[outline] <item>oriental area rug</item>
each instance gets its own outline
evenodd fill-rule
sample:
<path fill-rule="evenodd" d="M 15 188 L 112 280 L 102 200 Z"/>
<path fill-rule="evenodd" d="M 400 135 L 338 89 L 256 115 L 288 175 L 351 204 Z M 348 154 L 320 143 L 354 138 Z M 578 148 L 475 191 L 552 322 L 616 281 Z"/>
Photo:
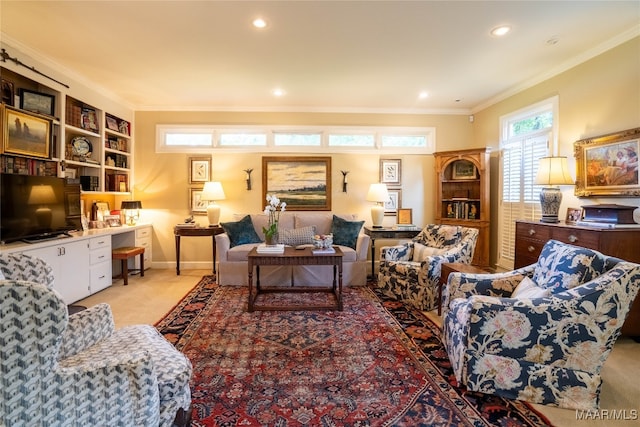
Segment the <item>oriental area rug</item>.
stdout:
<path fill-rule="evenodd" d="M 248 289 L 244 287 L 217 286 L 212 276 L 205 276 L 191 292 L 155 327 L 192 361 L 194 371 L 191 384 L 193 409 L 191 426 L 412 426 L 549 426 L 548 421 L 525 403 L 467 391 L 457 387 L 437 326 L 420 312 L 379 296 L 370 287 L 346 288 L 343 293 L 344 311 L 295 311 L 247 312 Z M 287 304 L 287 298 L 323 298 L 324 294 L 267 294 L 273 304 Z"/>

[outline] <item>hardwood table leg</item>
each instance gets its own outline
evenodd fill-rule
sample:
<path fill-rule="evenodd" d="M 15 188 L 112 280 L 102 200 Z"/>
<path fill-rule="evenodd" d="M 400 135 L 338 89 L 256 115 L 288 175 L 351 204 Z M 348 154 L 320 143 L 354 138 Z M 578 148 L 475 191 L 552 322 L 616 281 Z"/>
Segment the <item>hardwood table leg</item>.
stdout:
<path fill-rule="evenodd" d="M 180 275 L 180 235 L 176 233 L 175 237 L 176 255 L 176 275 Z"/>
<path fill-rule="evenodd" d="M 253 263 L 251 259 L 250 259 L 248 263 L 248 285 L 249 289 L 248 308 L 248 312 L 252 312 L 254 311 L 253 302 Z"/>

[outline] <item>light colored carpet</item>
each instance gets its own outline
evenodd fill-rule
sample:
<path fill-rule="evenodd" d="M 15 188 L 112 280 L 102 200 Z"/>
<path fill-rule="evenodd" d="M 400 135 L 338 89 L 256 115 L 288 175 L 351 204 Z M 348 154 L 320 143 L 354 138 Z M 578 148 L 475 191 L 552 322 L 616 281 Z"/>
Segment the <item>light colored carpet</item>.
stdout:
<path fill-rule="evenodd" d="M 621 426 L 627 427 L 640 426 L 640 344 L 624 337 L 619 339 L 604 366 L 602 372 L 603 383 L 601 395 L 600 413 L 579 413 L 575 411 L 539 405 L 534 406 L 556 426 L 596 427 Z M 211 274 L 211 270 L 181 270 L 181 276 L 176 276 L 174 269 L 150 269 L 145 272 L 145 278 L 134 275 L 130 276 L 128 286 L 124 288 L 122 280 L 115 280 L 112 286 L 77 303 L 81 305 L 89 306 L 104 302 L 111 305 L 117 327 L 141 323 L 154 324 L 161 319 L 196 285 L 203 275 Z M 437 312 L 430 312 L 426 315 L 439 323 Z"/>

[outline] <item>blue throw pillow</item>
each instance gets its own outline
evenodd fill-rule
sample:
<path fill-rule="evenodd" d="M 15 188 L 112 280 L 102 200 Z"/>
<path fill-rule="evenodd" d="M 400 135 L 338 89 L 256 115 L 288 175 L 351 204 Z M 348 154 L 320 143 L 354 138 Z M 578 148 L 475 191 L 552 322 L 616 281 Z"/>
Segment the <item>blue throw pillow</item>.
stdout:
<path fill-rule="evenodd" d="M 359 233 L 365 221 L 347 221 L 333 214 L 332 228 L 331 230 L 333 237 L 333 244 L 348 247 L 355 249 Z"/>
<path fill-rule="evenodd" d="M 230 247 L 251 243 L 260 243 L 261 241 L 260 237 L 256 233 L 250 216 L 247 215 L 239 221 L 222 223 L 220 225 L 228 235 L 230 240 Z"/>

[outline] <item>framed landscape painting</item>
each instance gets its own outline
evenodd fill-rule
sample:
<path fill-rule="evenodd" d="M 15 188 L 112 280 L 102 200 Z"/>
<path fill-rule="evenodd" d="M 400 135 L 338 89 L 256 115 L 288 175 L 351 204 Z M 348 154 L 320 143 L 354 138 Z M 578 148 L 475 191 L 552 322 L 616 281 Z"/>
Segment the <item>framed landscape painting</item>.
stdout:
<path fill-rule="evenodd" d="M 262 169 L 263 173 L 262 180 L 262 196 L 263 205 L 266 205 L 266 194 L 275 195 L 282 201 L 287 203 L 286 210 L 331 210 L 331 157 L 262 157 Z"/>
<path fill-rule="evenodd" d="M 51 121 L 19 111 L 10 107 L 5 107 L 3 124 L 3 139 L 2 143 L 4 152 L 8 153 L 19 154 L 42 158 L 50 158 Z"/>
<path fill-rule="evenodd" d="M 638 153 L 640 149 L 640 127 L 624 131 L 586 139 L 579 140 L 574 143 L 574 150 L 576 161 L 577 171 L 575 195 L 579 197 L 617 196 L 622 197 L 640 196 L 640 184 L 638 170 Z"/>

